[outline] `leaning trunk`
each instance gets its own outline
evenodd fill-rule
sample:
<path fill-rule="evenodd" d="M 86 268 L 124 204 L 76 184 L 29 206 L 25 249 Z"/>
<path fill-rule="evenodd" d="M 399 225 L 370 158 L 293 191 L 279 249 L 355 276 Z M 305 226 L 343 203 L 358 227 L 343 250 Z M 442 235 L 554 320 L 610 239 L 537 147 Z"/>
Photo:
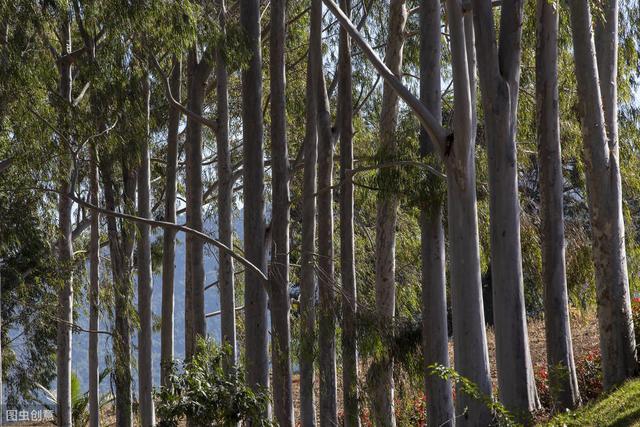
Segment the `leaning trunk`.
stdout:
<path fill-rule="evenodd" d="M 138 392 L 140 421 L 143 426 L 151 426 L 155 425 L 154 416 L 154 409 L 152 393 L 153 386 L 152 353 L 152 276 L 150 230 L 150 226 L 146 224 L 138 224 L 137 260 L 138 312 L 140 328 L 138 338 Z M 138 216 L 151 219 L 150 196 L 151 187 L 150 182 L 150 155 L 149 151 L 150 133 L 150 98 L 151 94 L 149 77 L 148 72 L 144 80 L 144 93 L 146 109 L 146 121 L 147 125 L 146 134 L 142 141 L 140 155 L 141 163 L 138 169 L 137 177 L 138 181 Z"/>
<path fill-rule="evenodd" d="M 425 178 L 430 181 L 428 188 L 433 189 L 422 203 L 420 215 L 422 275 L 423 348 L 425 376 L 425 393 L 427 397 L 427 418 L 432 426 L 453 425 L 454 411 L 451 382 L 434 374 L 430 367 L 435 364 L 449 368 L 446 286 L 446 265 L 443 220 L 444 184 L 438 176 L 430 174 Z M 421 40 L 420 55 L 420 99 L 438 120 L 442 120 L 440 72 L 441 52 L 440 35 L 441 15 L 440 0 L 426 0 L 421 2 L 420 17 Z M 437 156 L 435 146 L 426 132 L 421 129 L 420 140 L 420 155 L 429 163 L 436 164 Z"/>
<path fill-rule="evenodd" d="M 585 150 L 587 186 L 593 246 L 593 257 L 595 266 L 598 313 L 604 384 L 608 389 L 623 382 L 627 378 L 635 374 L 637 370 L 635 342 L 631 312 L 627 266 L 626 259 L 619 155 L 616 137 L 615 98 L 615 65 L 605 63 L 607 58 L 615 63 L 615 52 L 604 52 L 608 49 L 615 49 L 617 44 L 614 36 L 601 33 L 599 37 L 601 68 L 604 77 L 599 79 L 599 70 L 596 63 L 594 40 L 591 26 L 592 18 L 588 2 L 584 0 L 570 0 L 569 5 L 570 11 L 579 105 Z M 613 26 L 608 30 L 617 35 L 615 18 L 617 5 L 606 5 L 605 10 L 606 26 Z M 611 37 L 609 46 L 605 47 L 607 37 Z"/>
<path fill-rule="evenodd" d="M 175 259 L 175 231 L 167 228 L 163 230 L 162 292 L 161 339 L 161 385 L 168 385 L 168 379 L 174 355 L 174 289 Z M 180 113 L 178 109 L 172 106 L 169 111 L 167 143 L 167 158 L 165 196 L 165 221 L 175 223 L 176 219 L 177 172 L 178 158 L 178 136 L 180 120 Z M 181 59 L 174 59 L 171 80 L 171 92 L 176 99 L 180 100 L 181 76 Z"/>
<path fill-rule="evenodd" d="M 559 117 L 557 46 L 558 40 L 558 13 L 554 6 L 545 0 L 538 0 L 537 8 L 536 89 L 538 133 L 538 158 L 540 173 L 542 263 L 544 288 L 545 322 L 549 386 L 558 409 L 574 408 L 580 401 L 573 352 L 569 316 L 565 261 L 563 199 L 564 186 L 562 170 Z"/>
<path fill-rule="evenodd" d="M 244 248 L 247 259 L 262 270 L 266 272 L 264 206 L 264 158 L 262 110 L 262 69 L 260 15 L 260 2 L 256 0 L 240 0 L 240 23 L 248 42 L 250 58 L 242 73 L 243 168 L 244 216 Z M 254 272 L 245 272 L 245 318 L 246 336 L 245 340 L 246 368 L 246 382 L 255 390 L 269 386 L 268 334 L 267 327 L 267 296 L 263 280 Z"/>

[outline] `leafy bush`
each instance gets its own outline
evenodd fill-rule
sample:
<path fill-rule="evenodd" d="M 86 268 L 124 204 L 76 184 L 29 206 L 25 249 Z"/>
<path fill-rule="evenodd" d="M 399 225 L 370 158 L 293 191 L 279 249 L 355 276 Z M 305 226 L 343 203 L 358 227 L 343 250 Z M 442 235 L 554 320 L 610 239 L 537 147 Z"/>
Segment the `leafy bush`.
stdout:
<path fill-rule="evenodd" d="M 166 386 L 161 387 L 155 394 L 157 411 L 160 427 L 176 427 L 182 419 L 187 418 L 194 420 L 198 426 L 218 426 L 235 425 L 239 422 L 250 420 L 253 426 L 271 426 L 265 415 L 269 397 L 266 392 L 255 393 L 246 384 L 237 371 L 225 374 L 223 364 L 228 353 L 216 346 L 213 342 L 201 340 L 198 344 L 198 351 L 190 362 L 174 365 Z"/>

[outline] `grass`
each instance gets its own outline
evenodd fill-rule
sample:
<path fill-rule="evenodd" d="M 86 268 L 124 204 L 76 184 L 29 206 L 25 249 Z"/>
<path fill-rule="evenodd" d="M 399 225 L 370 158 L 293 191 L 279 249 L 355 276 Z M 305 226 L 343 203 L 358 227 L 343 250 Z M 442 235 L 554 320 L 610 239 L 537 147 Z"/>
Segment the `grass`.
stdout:
<path fill-rule="evenodd" d="M 626 383 L 616 390 L 589 404 L 584 407 L 569 413 L 559 415 L 541 426 L 582 426 L 605 427 L 621 427 L 640 426 L 640 380 L 631 380 Z"/>

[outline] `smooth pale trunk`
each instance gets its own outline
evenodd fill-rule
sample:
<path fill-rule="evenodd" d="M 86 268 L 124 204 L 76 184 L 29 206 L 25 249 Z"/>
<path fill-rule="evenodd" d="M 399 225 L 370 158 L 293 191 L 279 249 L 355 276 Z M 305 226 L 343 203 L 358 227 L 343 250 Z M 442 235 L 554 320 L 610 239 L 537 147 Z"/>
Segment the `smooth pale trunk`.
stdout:
<path fill-rule="evenodd" d="M 163 231 L 162 295 L 161 338 L 161 385 L 167 385 L 171 366 L 174 356 L 174 288 L 175 266 L 175 240 L 176 232 L 166 227 Z M 167 143 L 167 158 L 165 196 L 165 221 L 175 223 L 176 219 L 177 171 L 178 161 L 178 135 L 180 120 L 180 111 L 174 107 L 170 107 L 169 113 Z M 171 79 L 171 92 L 176 99 L 180 101 L 181 79 L 181 60 L 174 57 Z"/>
<path fill-rule="evenodd" d="M 491 265 L 498 385 L 500 400 L 518 419 L 525 420 L 538 404 L 528 340 L 523 282 L 520 234 L 520 207 L 519 203 L 516 148 L 515 141 L 519 76 L 520 72 L 520 47 L 523 1 L 505 2 L 501 9 L 499 49 L 496 43 L 492 7 L 490 3 L 479 0 L 473 0 L 475 30 L 480 82 L 484 110 L 489 172 L 490 207 Z"/>
<path fill-rule="evenodd" d="M 138 224 L 137 262 L 138 312 L 140 327 L 138 337 L 138 391 L 140 422 L 143 427 L 150 427 L 155 424 L 153 397 L 152 340 L 153 329 L 152 318 L 152 276 L 150 230 L 150 226 L 145 224 Z M 145 88 L 144 92 L 147 118 L 147 129 L 146 136 L 142 141 L 140 154 L 141 162 L 137 172 L 138 186 L 138 215 L 143 218 L 151 218 L 150 195 L 151 190 L 150 177 L 150 163 L 149 142 L 151 137 L 150 132 L 150 100 L 151 92 L 148 74 L 144 84 Z"/>
<path fill-rule="evenodd" d="M 393 320 L 395 316 L 395 254 L 398 199 L 390 190 L 378 195 L 376 223 L 376 311 L 380 325 L 384 327 L 383 333 L 393 333 Z M 393 359 L 388 357 L 383 360 L 378 373 L 374 375 L 374 416 L 377 426 L 395 426 Z M 389 7 L 389 22 L 387 46 L 385 54 L 385 63 L 392 73 L 400 78 L 402 71 L 404 36 L 407 13 L 403 0 L 391 0 Z M 398 116 L 398 95 L 386 82 L 383 88 L 383 93 L 380 117 L 380 152 L 383 163 L 393 161 L 397 153 L 396 131 Z"/>
<path fill-rule="evenodd" d="M 601 95 L 589 4 L 581 0 L 569 0 L 579 106 L 585 150 L 586 176 L 593 246 L 593 258 L 595 267 L 599 325 L 604 385 L 608 389 L 619 384 L 637 372 L 635 341 L 632 321 L 625 247 L 624 227 L 618 146 L 615 137 L 615 128 L 611 98 L 616 95 L 609 85 L 615 84 L 613 73 L 605 71 L 609 65 L 603 63 L 602 68 L 605 74 L 602 94 L 607 96 L 606 103 Z M 612 124 L 608 129 L 613 139 L 607 139 L 607 114 Z M 602 108 L 608 104 L 606 115 Z"/>
<path fill-rule="evenodd" d="M 90 311 L 89 316 L 89 329 L 96 332 L 99 328 L 99 259 L 100 231 L 99 216 L 97 212 L 92 212 L 91 215 L 89 253 L 89 307 Z M 98 333 L 91 333 L 89 336 L 89 403 L 89 427 L 98 427 L 100 423 L 99 390 L 99 375 Z M 97 152 L 95 142 L 91 142 L 89 146 L 89 152 L 90 158 L 89 162 L 90 198 L 91 204 L 99 206 L 99 188 L 97 164 Z"/>
<path fill-rule="evenodd" d="M 306 123 L 304 145 L 304 164 L 302 197 L 301 262 L 300 272 L 301 280 L 300 311 L 300 321 L 302 333 L 300 339 L 300 420 L 302 427 L 315 427 L 314 380 L 314 349 L 316 337 L 316 312 L 315 308 L 317 283 L 314 259 L 315 249 L 316 221 L 317 159 L 317 99 L 315 87 L 317 79 L 313 64 L 314 56 L 310 51 L 307 72 L 306 97 L 306 109 L 305 113 Z"/>
<path fill-rule="evenodd" d="M 70 325 L 73 321 L 73 279 L 71 271 L 71 263 L 73 258 L 72 235 L 72 202 L 66 195 L 73 190 L 70 183 L 70 174 L 71 164 L 70 153 L 63 153 L 60 172 L 62 176 L 59 183 L 58 210 L 58 223 L 59 231 L 57 247 L 59 261 L 64 275 L 58 291 L 58 308 L 57 337 L 56 359 L 57 367 L 57 424 L 63 427 L 72 426 L 71 365 L 72 337 Z M 60 78 L 59 83 L 59 92 L 61 99 L 70 104 L 72 100 L 72 64 L 68 61 L 61 61 L 59 65 Z M 64 19 L 60 28 L 62 36 L 62 48 L 64 53 L 71 53 L 71 25 L 68 19 Z M 64 124 L 66 119 L 60 111 L 60 123 Z M 61 143 L 62 149 L 66 150 L 66 145 Z"/>
<path fill-rule="evenodd" d="M 232 215 L 233 201 L 233 177 L 230 146 L 228 133 L 229 119 L 228 92 L 228 76 L 223 49 L 218 49 L 216 53 L 216 94 L 218 127 L 216 131 L 217 151 L 218 195 L 218 219 L 219 241 L 232 248 L 233 238 L 233 219 Z M 223 251 L 219 251 L 218 285 L 220 296 L 222 342 L 230 348 L 229 362 L 224 365 L 228 373 L 235 367 L 237 359 L 236 326 L 234 277 L 234 265 L 232 257 Z M 224 0 L 218 0 L 219 16 L 219 21 L 221 32 L 225 33 L 226 23 L 226 12 Z"/>
<path fill-rule="evenodd" d="M 608 277 L 601 279 L 598 293 L 603 303 L 598 302 L 599 318 L 606 318 L 611 320 L 600 321 L 600 331 L 606 342 L 605 346 L 609 347 L 608 353 L 612 355 L 607 362 L 603 362 L 605 388 L 612 388 L 638 372 L 637 357 L 634 350 L 636 345 L 630 303 L 629 284 L 626 262 L 624 221 L 622 211 L 621 179 L 619 161 L 618 128 L 617 76 L 618 54 L 618 0 L 612 0 L 603 3 L 604 12 L 596 20 L 594 37 L 602 102 L 610 152 L 613 159 L 610 171 L 610 184 L 612 189 L 610 193 L 612 209 L 616 212 L 612 216 L 617 217 L 617 229 L 611 236 L 609 244 L 615 248 L 604 253 L 611 255 L 611 259 L 605 261 L 612 271 Z M 625 310 L 611 310 L 611 307 L 625 307 Z M 610 294 L 611 302 L 606 300 Z"/>
<path fill-rule="evenodd" d="M 450 271 L 454 345 L 456 371 L 476 384 L 481 393 L 490 398 L 492 390 L 489 365 L 481 285 L 474 154 L 474 125 L 472 89 L 469 68 L 467 40 L 461 7 L 457 0 L 447 0 L 451 40 L 452 64 L 454 84 L 454 140 L 450 155 L 446 156 L 448 197 L 448 214 L 450 261 Z M 484 403 L 458 390 L 456 403 L 458 416 L 454 421 L 457 426 L 485 426 L 491 423 L 492 415 Z"/>
<path fill-rule="evenodd" d="M 206 334 L 206 328 L 204 308 L 204 245 L 202 240 L 187 234 L 186 239 L 187 252 L 185 257 L 188 268 L 187 279 L 185 285 L 185 355 L 188 360 L 195 354 L 198 338 L 204 338 Z M 198 231 L 203 231 L 202 202 L 203 187 L 202 180 L 202 123 L 188 116 L 187 121 L 185 148 L 186 172 L 186 226 Z M 209 73 L 204 70 L 201 63 L 197 63 L 197 53 L 193 50 L 189 53 L 187 69 L 189 109 L 198 115 L 202 115 L 206 82 Z"/>
<path fill-rule="evenodd" d="M 342 359 L 344 422 L 345 427 L 360 427 L 358 392 L 358 361 L 356 324 L 357 306 L 357 295 L 355 267 L 354 218 L 354 185 L 347 175 L 347 171 L 353 168 L 353 114 L 351 48 L 350 39 L 346 31 L 341 26 L 339 43 L 338 84 L 338 116 L 340 132 L 340 255 L 340 270 L 342 289 Z M 351 15 L 351 0 L 342 0 L 341 7 L 347 16 Z"/>
<path fill-rule="evenodd" d="M 264 166 L 263 127 L 261 106 L 262 102 L 262 69 L 260 15 L 260 4 L 258 0 L 240 0 L 240 24 L 247 39 L 250 56 L 247 66 L 242 70 L 243 171 L 244 215 L 244 247 L 246 259 L 266 272 L 264 206 Z M 267 329 L 267 297 L 263 280 L 254 272 L 245 272 L 245 294 L 244 299 L 246 336 L 245 340 L 246 368 L 246 382 L 255 390 L 269 386 L 268 334 Z"/>
<path fill-rule="evenodd" d="M 294 425 L 291 359 L 290 350 L 290 329 L 289 320 L 290 310 L 289 287 L 289 224 L 290 220 L 289 197 L 289 166 L 286 134 L 285 57 L 285 30 L 286 0 L 273 0 L 271 4 L 270 71 L 272 174 L 272 232 L 273 239 L 269 277 L 272 341 L 271 340 L 274 418 L 281 427 Z"/>
<path fill-rule="evenodd" d="M 554 6 L 546 0 L 539 0 L 537 5 L 536 89 L 538 133 L 538 157 L 540 177 L 542 266 L 543 272 L 547 358 L 549 377 L 549 384 L 557 409 L 574 408 L 580 401 L 573 352 L 568 302 L 565 260 L 563 202 L 564 184 L 562 172 L 559 115 L 557 46 L 558 40 L 558 14 Z"/>
<path fill-rule="evenodd" d="M 424 357 L 425 391 L 427 398 L 427 418 L 430 426 L 454 425 L 454 408 L 451 382 L 432 374 L 430 366 L 436 364 L 449 368 L 446 286 L 446 267 L 443 219 L 443 199 L 441 194 L 432 194 L 428 200 L 424 200 L 420 215 L 421 240 L 422 284 L 423 352 Z M 420 60 L 420 98 L 438 120 L 442 119 L 441 103 L 440 68 L 441 54 L 440 33 L 441 17 L 439 0 L 423 0 L 420 5 L 420 27 L 421 31 Z M 420 156 L 434 159 L 437 154 L 434 145 L 425 131 L 421 129 L 420 140 Z M 428 179 L 437 180 L 443 179 L 432 174 Z"/>

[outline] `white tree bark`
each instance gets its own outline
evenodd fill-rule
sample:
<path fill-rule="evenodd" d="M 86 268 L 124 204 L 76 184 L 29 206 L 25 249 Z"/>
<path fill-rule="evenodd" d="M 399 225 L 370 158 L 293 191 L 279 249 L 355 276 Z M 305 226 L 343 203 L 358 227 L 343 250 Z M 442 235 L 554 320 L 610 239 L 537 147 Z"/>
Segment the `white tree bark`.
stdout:
<path fill-rule="evenodd" d="M 446 268 L 444 231 L 442 222 L 444 195 L 435 193 L 423 202 L 420 215 L 421 239 L 422 285 L 423 346 L 425 381 L 425 393 L 427 397 L 427 418 L 430 426 L 453 426 L 455 417 L 451 382 L 431 374 L 429 367 L 435 363 L 449 368 L 447 307 L 446 294 Z M 420 99 L 438 120 L 442 120 L 441 93 L 441 5 L 439 0 L 425 0 L 420 3 Z M 420 133 L 420 156 L 435 159 L 437 155 L 436 148 L 424 130 Z M 432 175 L 427 179 L 438 180 L 443 178 Z M 432 187 L 437 187 L 437 182 Z"/>
<path fill-rule="evenodd" d="M 151 427 L 155 425 L 154 407 L 152 394 L 153 388 L 152 341 L 152 278 L 150 226 L 145 224 L 138 224 L 137 262 L 138 312 L 140 327 L 138 337 L 138 392 L 140 421 L 142 426 Z M 144 97 L 146 108 L 146 134 L 142 141 L 140 149 L 140 156 L 141 162 L 137 172 L 138 186 L 138 216 L 145 218 L 151 218 L 150 196 L 151 189 L 150 178 L 150 103 L 151 91 L 148 71 L 144 81 Z"/>
<path fill-rule="evenodd" d="M 340 267 L 342 290 L 342 359 L 344 422 L 345 427 L 360 427 L 358 392 L 358 359 L 356 321 L 357 311 L 357 294 L 355 264 L 354 222 L 354 185 L 347 175 L 347 171 L 353 169 L 353 113 L 351 47 L 350 37 L 345 29 L 340 27 L 338 75 L 338 126 L 340 130 L 340 183 Z M 351 12 L 351 0 L 341 0 L 341 8 L 348 17 Z"/>
<path fill-rule="evenodd" d="M 263 271 L 266 271 L 264 207 L 264 159 L 262 110 L 262 66 L 260 16 L 260 4 L 258 0 L 240 0 L 240 23 L 247 39 L 251 57 L 242 73 L 243 160 L 244 224 L 244 247 L 246 257 Z M 245 277 L 245 319 L 246 337 L 245 341 L 246 367 L 246 382 L 255 389 L 269 386 L 269 373 L 267 319 L 267 297 L 262 279 L 253 272 L 246 272 Z"/>
<path fill-rule="evenodd" d="M 538 157 L 540 178 L 542 262 L 544 289 L 546 343 L 550 387 L 558 409 L 574 408 L 580 401 L 573 352 L 568 302 L 565 260 L 563 201 L 564 184 L 562 172 L 559 114 L 558 83 L 558 14 L 555 6 L 544 0 L 538 0 L 537 6 L 536 88 L 538 133 Z"/>
<path fill-rule="evenodd" d="M 289 282 L 289 224 L 290 220 L 289 169 L 288 151 L 286 138 L 285 51 L 286 27 L 285 29 L 286 4 L 285 0 L 272 0 L 271 5 L 270 50 L 270 80 L 272 179 L 272 233 L 273 239 L 269 271 L 270 283 L 270 301 L 272 340 L 271 344 L 273 381 L 272 389 L 275 421 L 282 427 L 294 425 L 289 317 L 290 313 Z"/>
<path fill-rule="evenodd" d="M 598 49 L 600 68 L 596 62 L 596 49 L 591 25 L 592 19 L 589 4 L 584 0 L 569 1 L 579 105 L 584 143 L 588 194 L 593 246 L 593 257 L 595 266 L 598 313 L 604 384 L 607 389 L 619 384 L 637 372 L 635 341 L 631 312 L 628 276 L 626 260 L 619 154 L 616 136 L 616 88 L 615 62 L 617 47 L 617 4 L 605 1 L 604 10 L 605 23 L 599 23 Z M 600 69 L 604 76 L 598 77 Z"/>
<path fill-rule="evenodd" d="M 216 53 L 216 61 L 215 70 L 216 78 L 218 127 L 216 131 L 217 149 L 218 197 L 218 227 L 219 241 L 232 248 L 233 236 L 233 219 L 232 215 L 233 201 L 233 175 L 231 159 L 231 150 L 228 132 L 229 128 L 228 81 L 228 73 L 223 50 L 220 46 Z M 229 363 L 225 365 L 228 372 L 235 367 L 237 360 L 234 265 L 231 255 L 219 250 L 218 284 L 220 293 L 221 325 L 222 342 L 230 347 L 231 351 Z M 224 0 L 218 0 L 219 23 L 221 32 L 225 35 L 226 29 L 226 8 Z"/>
<path fill-rule="evenodd" d="M 73 321 L 73 279 L 71 271 L 71 265 L 73 257 L 71 217 L 72 219 L 72 202 L 66 195 L 72 191 L 70 180 L 71 153 L 63 153 L 60 171 L 61 175 L 59 186 L 60 192 L 58 199 L 58 222 L 59 226 L 58 247 L 58 258 L 65 275 L 60 289 L 58 293 L 58 316 L 60 320 L 57 325 L 57 348 L 56 352 L 57 370 L 57 424 L 63 427 L 68 427 L 72 426 L 71 373 L 72 337 L 70 325 Z M 72 100 L 72 65 L 70 61 L 61 61 L 59 68 L 60 75 L 59 92 L 61 99 L 71 104 Z M 71 25 L 68 17 L 63 20 L 60 30 L 62 49 L 64 55 L 70 53 L 72 48 Z M 60 122 L 64 123 L 65 119 L 60 111 Z M 66 150 L 65 143 L 60 146 Z"/>
<path fill-rule="evenodd" d="M 175 231 L 166 228 L 163 232 L 162 295 L 161 336 L 161 385 L 167 385 L 168 377 L 174 356 L 174 289 L 175 267 Z M 180 111 L 172 105 L 169 111 L 167 143 L 167 157 L 165 195 L 165 221 L 175 223 L 176 217 L 177 175 L 178 157 L 178 136 L 180 121 Z M 171 92 L 176 99 L 180 101 L 182 61 L 174 57 L 171 79 Z"/>
<path fill-rule="evenodd" d="M 518 91 L 520 68 L 520 46 L 523 6 L 523 1 L 505 2 L 501 5 L 499 47 L 496 42 L 492 8 L 491 3 L 480 0 L 472 0 L 473 7 L 479 74 L 484 112 L 489 168 L 490 205 L 491 263 L 494 318 L 496 341 L 496 355 L 500 401 L 520 419 L 528 417 L 528 413 L 536 409 L 538 402 L 528 340 L 524 294 L 520 238 L 520 210 L 518 192 L 517 163 L 515 138 L 516 134 Z"/>
<path fill-rule="evenodd" d="M 479 391 L 487 396 L 491 396 L 491 386 L 481 286 L 475 176 L 474 121 L 473 111 L 472 82 L 469 73 L 469 56 L 461 6 L 457 0 L 447 0 L 451 43 L 454 95 L 454 139 L 450 154 L 446 157 L 448 193 L 448 212 L 451 284 L 455 365 L 457 371 L 472 381 L 479 387 Z M 467 413 L 454 420 L 457 426 L 484 426 L 490 424 L 492 416 L 488 408 L 482 402 L 460 392 L 456 402 L 458 415 Z"/>

